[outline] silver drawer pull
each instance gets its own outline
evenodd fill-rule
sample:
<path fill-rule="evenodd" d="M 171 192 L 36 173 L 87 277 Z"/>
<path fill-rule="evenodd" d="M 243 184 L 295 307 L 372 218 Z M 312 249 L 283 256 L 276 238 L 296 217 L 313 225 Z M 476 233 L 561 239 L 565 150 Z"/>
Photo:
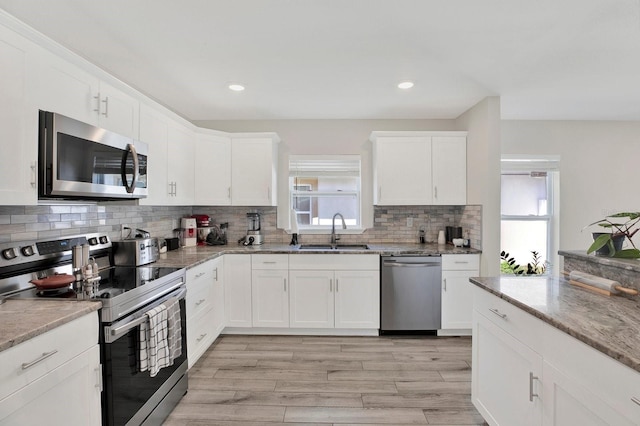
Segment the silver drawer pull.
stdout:
<path fill-rule="evenodd" d="M 529 377 L 529 401 L 532 402 L 534 397 L 539 397 L 539 395 L 535 393 L 533 387 L 534 389 L 533 381 L 539 379 L 539 377 L 533 375 L 533 372 L 530 372 Z"/>
<path fill-rule="evenodd" d="M 455 264 L 467 264 L 470 262 L 466 261 L 454 261 Z"/>
<path fill-rule="evenodd" d="M 203 333 L 205 334 L 201 334 L 196 340 L 199 342 L 206 337 L 207 333 Z"/>
<path fill-rule="evenodd" d="M 276 261 L 263 261 L 263 264 L 276 264 Z"/>
<path fill-rule="evenodd" d="M 507 315 L 502 313 L 497 309 L 493 308 L 490 308 L 489 311 L 490 311 L 496 315 L 503 319 L 506 319 L 507 317 Z"/>
<path fill-rule="evenodd" d="M 636 397 L 631 397 L 631 401 L 638 405 L 640 405 L 640 399 Z"/>
<path fill-rule="evenodd" d="M 199 301 L 194 304 L 197 306 L 198 306 L 204 302 L 206 300 L 204 299 L 200 299 Z"/>
<path fill-rule="evenodd" d="M 54 349 L 53 351 L 42 353 L 42 355 L 36 359 L 30 362 L 24 363 L 23 362 L 21 366 L 23 370 L 27 369 L 43 361 L 57 353 L 58 351 Z"/>
<path fill-rule="evenodd" d="M 194 278 L 196 279 L 201 277 L 201 276 L 205 275 L 205 272 L 201 272 L 201 273 L 196 274 Z"/>

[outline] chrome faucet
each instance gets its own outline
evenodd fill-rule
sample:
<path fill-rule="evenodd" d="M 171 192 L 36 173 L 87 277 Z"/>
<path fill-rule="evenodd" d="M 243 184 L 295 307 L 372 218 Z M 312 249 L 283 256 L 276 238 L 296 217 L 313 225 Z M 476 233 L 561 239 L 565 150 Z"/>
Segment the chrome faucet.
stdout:
<path fill-rule="evenodd" d="M 337 241 L 340 237 L 336 236 L 335 227 L 335 220 L 338 215 L 341 219 L 342 223 L 342 227 L 343 229 L 347 229 L 345 221 L 343 216 L 341 213 L 337 213 L 333 216 L 332 221 L 331 244 L 333 246 L 337 245 Z"/>

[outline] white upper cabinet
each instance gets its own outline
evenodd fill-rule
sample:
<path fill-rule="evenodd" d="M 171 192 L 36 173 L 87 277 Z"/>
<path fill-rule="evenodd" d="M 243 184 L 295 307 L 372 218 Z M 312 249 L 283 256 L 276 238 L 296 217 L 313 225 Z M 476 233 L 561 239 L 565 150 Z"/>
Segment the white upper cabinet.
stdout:
<path fill-rule="evenodd" d="M 168 168 L 168 120 L 166 116 L 150 107 L 141 103 L 140 112 L 140 140 L 148 145 L 149 149 L 148 176 L 148 197 L 139 201 L 141 205 L 164 205 L 169 203 L 169 187 L 167 170 Z"/>
<path fill-rule="evenodd" d="M 169 200 L 168 204 L 175 205 L 194 205 L 194 181 L 195 177 L 194 170 L 195 146 L 195 132 L 185 127 L 174 121 L 170 121 L 168 128 L 168 148 L 167 153 L 168 161 L 167 172 L 168 182 Z"/>
<path fill-rule="evenodd" d="M 373 132 L 370 139 L 373 143 L 374 197 L 374 205 L 466 205 L 466 132 L 410 132 Z"/>
<path fill-rule="evenodd" d="M 231 154 L 231 195 L 232 205 L 241 206 L 275 206 L 277 201 L 276 187 L 277 177 L 277 146 L 279 139 L 277 135 L 273 133 L 247 135 L 232 135 Z"/>
<path fill-rule="evenodd" d="M 195 162 L 195 204 L 216 206 L 231 205 L 231 139 L 229 135 L 206 133 L 202 132 L 197 134 L 195 150 L 196 151 Z"/>
<path fill-rule="evenodd" d="M 466 171 L 467 167 L 466 160 L 466 136 L 452 136 L 450 137 L 433 137 L 431 141 L 432 163 L 433 204 L 442 205 L 462 205 L 466 204 Z"/>
<path fill-rule="evenodd" d="M 40 79 L 37 92 L 37 105 L 39 109 L 55 112 L 95 126 L 101 127 L 122 135 L 135 139 L 139 138 L 139 101 L 133 96 L 118 89 L 76 65 L 56 56 L 52 53 L 46 52 L 40 56 Z"/>
<path fill-rule="evenodd" d="M 35 204 L 37 200 L 36 174 L 38 126 L 38 112 L 33 101 L 33 84 L 35 67 L 34 60 L 36 46 L 0 25 L 0 100 L 0 146 L 4 155 L 0 156 L 0 204 L 11 205 Z"/>

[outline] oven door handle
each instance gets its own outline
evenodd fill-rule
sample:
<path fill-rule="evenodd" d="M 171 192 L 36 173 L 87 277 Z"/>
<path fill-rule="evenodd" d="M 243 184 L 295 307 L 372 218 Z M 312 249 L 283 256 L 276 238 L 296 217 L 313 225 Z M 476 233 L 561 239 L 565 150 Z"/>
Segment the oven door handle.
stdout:
<path fill-rule="evenodd" d="M 105 339 L 106 343 L 111 343 L 132 329 L 142 324 L 147 320 L 146 311 L 138 317 L 129 321 L 123 320 L 105 327 Z M 184 287 L 180 290 L 164 298 L 149 306 L 147 310 L 150 310 L 172 298 L 175 297 L 179 300 L 183 299 L 186 295 L 187 290 Z M 121 323 L 126 321 L 126 324 L 118 325 Z"/>

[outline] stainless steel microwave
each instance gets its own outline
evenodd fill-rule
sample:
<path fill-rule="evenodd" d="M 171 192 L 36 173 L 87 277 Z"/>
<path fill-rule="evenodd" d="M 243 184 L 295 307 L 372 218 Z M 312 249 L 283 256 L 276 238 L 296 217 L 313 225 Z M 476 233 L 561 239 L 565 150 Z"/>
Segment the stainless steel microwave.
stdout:
<path fill-rule="evenodd" d="M 39 122 L 39 132 L 38 191 L 39 199 L 83 199 L 87 200 L 130 199 L 144 198 L 148 195 L 147 180 L 148 146 L 141 142 L 52 112 L 40 111 Z"/>

